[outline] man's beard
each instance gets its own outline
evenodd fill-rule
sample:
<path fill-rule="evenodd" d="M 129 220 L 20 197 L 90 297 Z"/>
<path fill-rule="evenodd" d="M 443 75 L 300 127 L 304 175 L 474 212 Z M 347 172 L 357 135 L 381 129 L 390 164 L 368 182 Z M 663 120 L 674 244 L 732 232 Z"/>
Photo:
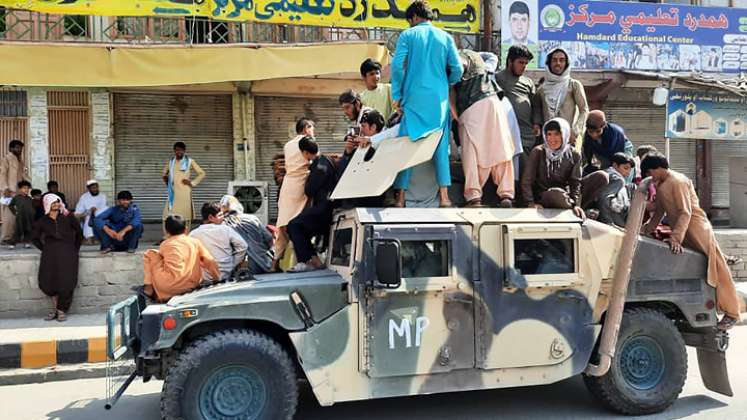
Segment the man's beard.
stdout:
<path fill-rule="evenodd" d="M 98 196 L 99 194 L 98 190 L 97 192 L 89 191 L 89 193 L 93 196 Z"/>

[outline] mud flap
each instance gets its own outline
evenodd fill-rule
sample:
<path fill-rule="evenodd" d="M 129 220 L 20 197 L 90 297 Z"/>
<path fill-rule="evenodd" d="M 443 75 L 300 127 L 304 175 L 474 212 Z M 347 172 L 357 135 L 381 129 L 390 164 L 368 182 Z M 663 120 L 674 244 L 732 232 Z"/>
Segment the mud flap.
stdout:
<path fill-rule="evenodd" d="M 730 383 L 727 369 L 725 352 L 697 348 L 697 354 L 700 373 L 703 382 L 706 388 L 714 392 L 731 397 L 733 396 L 733 392 Z"/>
<path fill-rule="evenodd" d="M 699 367 L 701 378 L 706 388 L 714 392 L 731 397 L 734 395 L 729 380 L 726 359 L 726 350 L 729 344 L 729 336 L 727 332 L 717 331 L 716 329 L 703 333 L 682 333 L 683 337 L 687 345 L 696 347 Z"/>

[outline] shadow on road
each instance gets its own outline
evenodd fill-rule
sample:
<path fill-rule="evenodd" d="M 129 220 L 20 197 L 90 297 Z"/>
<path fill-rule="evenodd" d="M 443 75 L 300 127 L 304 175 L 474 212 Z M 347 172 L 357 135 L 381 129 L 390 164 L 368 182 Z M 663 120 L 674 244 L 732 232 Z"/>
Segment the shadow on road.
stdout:
<path fill-rule="evenodd" d="M 47 420 L 131 420 L 135 419 L 142 420 L 155 420 L 160 418 L 160 393 L 152 393 L 143 395 L 124 395 L 112 410 L 107 411 L 104 407 L 106 402 L 105 398 L 95 399 L 85 399 L 72 402 L 63 408 L 58 410 L 47 413 Z M 139 414 L 133 417 L 133 413 Z"/>
<path fill-rule="evenodd" d="M 320 407 L 308 386 L 302 386 L 296 420 L 322 419 L 327 420 L 369 419 L 408 420 L 417 419 L 440 420 L 468 419 L 472 420 L 501 418 L 520 419 L 621 419 L 620 415 L 607 411 L 592 400 L 579 376 L 552 385 L 507 389 L 439 394 L 411 397 L 395 398 L 337 404 L 331 407 Z M 82 399 L 69 403 L 65 407 L 46 414 L 46 420 L 156 420 L 160 418 L 159 400 L 161 395 L 157 392 L 147 392 L 139 395 L 124 395 L 111 412 L 104 409 L 105 399 Z M 727 406 L 727 404 L 706 395 L 692 395 L 680 398 L 669 410 L 659 414 L 643 417 L 648 420 L 677 420 Z"/>

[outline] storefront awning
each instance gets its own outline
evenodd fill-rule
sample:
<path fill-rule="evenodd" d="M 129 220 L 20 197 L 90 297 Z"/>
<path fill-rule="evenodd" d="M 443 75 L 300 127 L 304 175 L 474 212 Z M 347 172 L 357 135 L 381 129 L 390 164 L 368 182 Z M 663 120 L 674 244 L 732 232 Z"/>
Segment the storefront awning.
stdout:
<path fill-rule="evenodd" d="M 362 61 L 369 57 L 376 59 L 384 65 L 388 64 L 389 58 L 386 48 L 382 45 L 371 43 L 333 43 L 322 45 L 296 46 L 262 46 L 250 45 L 212 46 L 123 46 L 101 45 L 40 44 L 6 42 L 0 44 L 0 85 L 74 87 L 140 87 L 262 80 L 295 77 L 305 77 L 338 73 L 357 72 Z"/>

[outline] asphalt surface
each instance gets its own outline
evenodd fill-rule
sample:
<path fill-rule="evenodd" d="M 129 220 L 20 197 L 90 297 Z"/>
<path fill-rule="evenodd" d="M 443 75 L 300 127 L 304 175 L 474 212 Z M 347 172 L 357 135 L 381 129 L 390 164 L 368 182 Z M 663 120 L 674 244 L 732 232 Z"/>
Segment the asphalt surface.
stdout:
<path fill-rule="evenodd" d="M 295 419 L 323 419 L 327 420 L 358 419 L 384 419 L 388 420 L 421 419 L 435 420 L 442 419 L 606 419 L 622 417 L 606 411 L 592 401 L 580 378 L 576 377 L 558 383 L 545 386 L 433 395 L 337 404 L 331 407 L 320 407 L 309 390 L 303 391 Z M 104 411 L 106 379 L 83 379 L 71 381 L 0 387 L 0 418 L 10 420 L 133 420 L 159 420 L 159 394 L 162 383 L 155 381 L 145 384 L 136 380 L 112 411 Z M 728 355 L 730 376 L 735 398 L 724 397 L 706 390 L 701 382 L 694 350 L 689 349 L 689 372 L 685 387 L 678 401 L 666 412 L 645 418 L 670 420 L 679 419 L 747 420 L 747 327 L 741 326 L 733 330 Z"/>

